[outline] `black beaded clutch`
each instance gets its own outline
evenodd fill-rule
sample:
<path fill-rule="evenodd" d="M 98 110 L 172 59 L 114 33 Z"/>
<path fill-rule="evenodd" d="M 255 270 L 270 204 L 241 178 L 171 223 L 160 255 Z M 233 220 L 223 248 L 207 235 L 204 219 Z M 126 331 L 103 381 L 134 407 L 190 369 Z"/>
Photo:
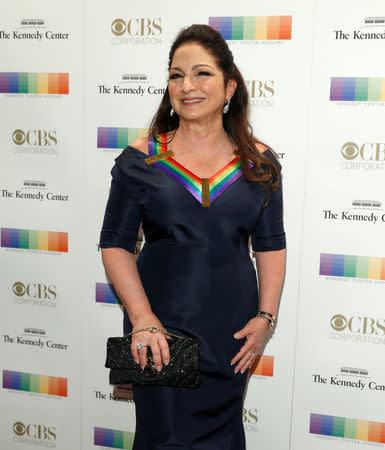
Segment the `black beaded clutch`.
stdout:
<path fill-rule="evenodd" d="M 131 349 L 131 344 L 132 338 L 130 334 L 123 337 L 110 337 L 107 341 L 107 355 L 105 367 L 110 369 L 109 380 L 111 384 L 154 385 L 172 386 L 198 388 L 200 384 L 199 349 L 199 342 L 198 338 L 180 336 L 172 333 L 166 332 L 172 337 L 167 339 L 170 357 L 170 361 L 167 366 L 163 365 L 162 369 L 158 372 L 155 366 L 152 355 L 151 349 L 148 345 L 147 352 L 147 364 L 142 371 L 140 364 L 135 362 L 132 356 Z"/>

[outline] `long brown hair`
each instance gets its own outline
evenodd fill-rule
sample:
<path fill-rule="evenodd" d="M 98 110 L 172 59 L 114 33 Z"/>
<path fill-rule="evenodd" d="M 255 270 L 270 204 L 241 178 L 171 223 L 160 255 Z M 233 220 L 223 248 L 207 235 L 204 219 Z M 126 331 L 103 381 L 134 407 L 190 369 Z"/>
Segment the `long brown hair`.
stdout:
<path fill-rule="evenodd" d="M 197 43 L 207 50 L 215 59 L 224 76 L 225 87 L 229 80 L 233 78 L 238 84 L 231 100 L 227 114 L 223 114 L 223 126 L 237 147 L 237 153 L 240 157 L 242 171 L 245 177 L 250 181 L 261 183 L 267 191 L 267 186 L 274 191 L 278 189 L 281 166 L 277 160 L 277 166 L 268 158 L 256 149 L 256 144 L 261 142 L 253 134 L 252 128 L 248 121 L 249 107 L 249 97 L 245 82 L 233 60 L 233 56 L 225 40 L 220 33 L 207 25 L 195 24 L 181 30 L 172 44 L 169 54 L 168 69 L 170 69 L 175 51 L 182 45 L 188 43 Z M 167 88 L 158 109 L 151 122 L 148 135 L 154 137 L 162 133 L 176 131 L 179 126 L 179 116 L 175 113 L 170 117 L 171 105 L 169 92 Z M 248 159 L 254 163 L 255 171 L 248 165 Z"/>

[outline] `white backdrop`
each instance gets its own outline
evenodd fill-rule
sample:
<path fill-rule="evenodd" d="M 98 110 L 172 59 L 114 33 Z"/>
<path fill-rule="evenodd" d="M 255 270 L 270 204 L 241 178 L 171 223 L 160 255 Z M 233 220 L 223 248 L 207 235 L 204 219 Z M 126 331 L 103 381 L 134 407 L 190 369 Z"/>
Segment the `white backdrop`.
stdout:
<path fill-rule="evenodd" d="M 113 395 L 104 366 L 106 337 L 122 333 L 122 312 L 106 280 L 97 244 L 109 187 L 111 166 L 123 148 L 146 130 L 166 85 L 168 48 L 181 26 L 199 23 L 233 23 L 232 34 L 225 37 L 249 86 L 253 132 L 279 154 L 284 174 L 285 225 L 288 245 L 287 272 L 277 328 L 258 366 L 252 367 L 245 397 L 243 417 L 248 449 L 301 450 L 385 446 L 385 415 L 383 404 L 385 385 L 385 317 L 383 303 L 385 278 L 384 197 L 385 138 L 384 134 L 385 66 L 383 59 L 385 32 L 383 1 L 281 0 L 228 2 L 198 0 L 187 5 L 149 0 L 139 3 L 68 0 L 65 5 L 39 0 L 0 5 L 0 91 L 1 117 L 0 138 L 1 264 L 0 289 L 3 307 L 0 315 L 2 388 L 1 397 L 0 446 L 9 450 L 47 447 L 61 449 L 132 448 L 135 419 L 134 401 Z M 236 35 L 238 23 L 245 34 Z M 143 243 L 139 235 L 137 252 Z"/>

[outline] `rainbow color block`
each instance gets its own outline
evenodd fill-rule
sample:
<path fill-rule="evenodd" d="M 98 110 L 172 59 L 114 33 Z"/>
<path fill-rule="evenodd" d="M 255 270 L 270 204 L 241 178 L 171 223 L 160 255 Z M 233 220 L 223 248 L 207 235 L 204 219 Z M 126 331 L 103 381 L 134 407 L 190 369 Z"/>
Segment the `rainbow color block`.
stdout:
<path fill-rule="evenodd" d="M 132 450 L 133 446 L 134 438 L 135 433 L 117 430 L 110 429 L 106 428 L 94 427 L 94 445 L 102 446 L 121 449 Z"/>
<path fill-rule="evenodd" d="M 255 361 L 252 365 L 249 370 L 250 375 L 259 375 L 264 376 L 273 377 L 274 373 L 274 356 L 262 355 L 258 355 Z"/>
<path fill-rule="evenodd" d="M 96 283 L 95 301 L 99 303 L 120 304 L 121 304 L 121 302 L 116 293 L 112 285 L 113 284 L 103 283 Z"/>
<path fill-rule="evenodd" d="M 322 253 L 320 256 L 320 265 L 319 274 L 325 276 L 332 276 L 358 278 L 385 280 L 385 258 L 377 257 L 359 256 L 332 254 Z"/>
<path fill-rule="evenodd" d="M 292 20 L 292 16 L 247 16 L 249 17 L 240 16 L 238 17 L 209 17 L 209 26 L 216 30 L 227 40 L 291 40 Z"/>
<path fill-rule="evenodd" d="M 98 127 L 97 142 L 97 148 L 118 148 L 123 149 L 127 146 L 133 141 L 141 137 L 146 137 L 148 134 L 148 128 L 127 128 L 105 127 Z"/>
<path fill-rule="evenodd" d="M 378 101 L 382 102 L 385 101 L 385 77 L 380 78 L 356 77 L 332 77 L 330 87 L 330 101 Z"/>
<path fill-rule="evenodd" d="M 26 72 L 0 72 L 0 93 L 38 94 L 69 94 L 69 73 L 48 73 Z"/>
<path fill-rule="evenodd" d="M 152 165 L 160 169 L 173 178 L 182 185 L 203 205 L 203 178 L 199 177 L 170 156 L 165 157 L 167 158 L 153 162 Z M 208 201 L 211 203 L 242 175 L 240 156 L 235 156 L 229 163 L 206 180 L 208 181 Z M 164 133 L 150 139 L 148 147 L 149 151 L 149 155 L 148 160 L 152 157 L 159 156 L 163 153 L 167 152 L 167 135 Z M 253 162 L 249 160 L 249 165 L 253 167 Z"/>
<path fill-rule="evenodd" d="M 1 228 L 1 247 L 48 251 L 64 252 L 68 252 L 68 233 L 64 232 L 30 230 L 7 228 Z"/>
<path fill-rule="evenodd" d="M 49 376 L 26 373 L 14 371 L 3 370 L 3 388 L 15 390 L 32 392 L 56 396 L 67 397 L 67 378 Z"/>
<path fill-rule="evenodd" d="M 309 433 L 314 434 L 325 435 L 358 440 L 379 443 L 385 443 L 385 423 L 362 420 L 326 415 L 312 413 L 310 416 L 310 426 Z"/>

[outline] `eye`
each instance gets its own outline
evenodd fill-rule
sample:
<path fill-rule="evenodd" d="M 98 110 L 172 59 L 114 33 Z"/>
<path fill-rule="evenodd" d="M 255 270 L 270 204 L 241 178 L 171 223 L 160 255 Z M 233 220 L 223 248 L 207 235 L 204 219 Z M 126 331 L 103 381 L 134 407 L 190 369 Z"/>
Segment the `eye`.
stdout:
<path fill-rule="evenodd" d="M 205 71 L 202 71 L 198 72 L 198 75 L 203 76 L 210 76 L 211 74 L 209 72 Z"/>
<path fill-rule="evenodd" d="M 172 73 L 169 77 L 170 80 L 176 79 L 181 77 L 181 74 L 175 73 L 173 75 Z"/>

